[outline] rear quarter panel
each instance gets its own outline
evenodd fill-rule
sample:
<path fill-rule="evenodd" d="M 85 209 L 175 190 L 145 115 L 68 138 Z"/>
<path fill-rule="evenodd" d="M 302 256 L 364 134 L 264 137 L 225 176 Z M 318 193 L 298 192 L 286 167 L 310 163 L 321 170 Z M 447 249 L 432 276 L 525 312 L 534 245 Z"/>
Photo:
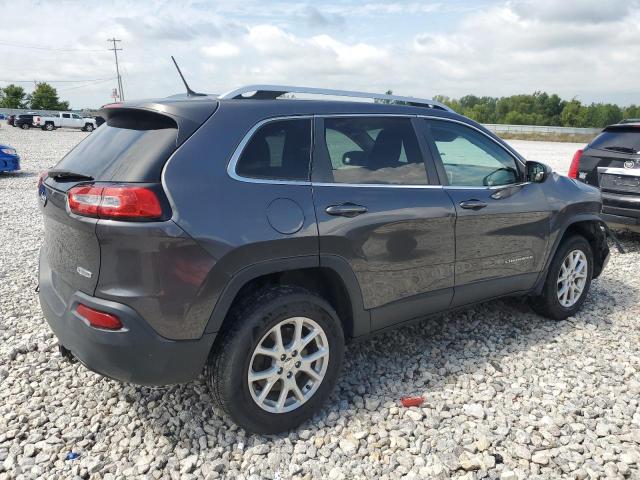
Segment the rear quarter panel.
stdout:
<path fill-rule="evenodd" d="M 212 265 L 201 287 L 202 293 L 198 300 L 199 308 L 212 312 L 221 293 L 232 277 L 247 266 L 274 259 L 318 255 L 318 233 L 310 185 L 296 185 L 246 182 L 233 179 L 227 174 L 227 164 L 244 136 L 256 123 L 269 115 L 236 114 L 232 105 L 222 103 L 215 114 L 186 142 L 174 154 L 163 170 L 163 185 L 173 210 L 173 220 L 212 257 Z M 267 210 L 276 199 L 287 199 L 298 205 L 301 213 L 301 226 L 295 233 L 281 234 L 272 227 L 267 217 Z"/>

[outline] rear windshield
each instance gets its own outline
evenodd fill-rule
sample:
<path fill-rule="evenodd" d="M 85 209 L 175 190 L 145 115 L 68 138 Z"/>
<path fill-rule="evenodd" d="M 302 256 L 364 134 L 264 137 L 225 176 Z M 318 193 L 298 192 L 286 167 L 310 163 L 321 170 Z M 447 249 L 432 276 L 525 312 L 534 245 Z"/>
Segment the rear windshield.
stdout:
<path fill-rule="evenodd" d="M 625 153 L 624 150 L 630 150 L 626 153 L 640 152 L 640 128 L 636 127 L 626 127 L 624 128 L 618 128 L 607 130 L 603 132 L 591 142 L 590 146 L 593 148 L 618 151 Z"/>
<path fill-rule="evenodd" d="M 178 128 L 171 118 L 156 114 L 141 113 L 113 118 L 98 128 L 61 160 L 55 168 L 93 177 L 97 181 L 126 182 L 158 182 L 165 162 L 177 147 L 177 138 Z"/>

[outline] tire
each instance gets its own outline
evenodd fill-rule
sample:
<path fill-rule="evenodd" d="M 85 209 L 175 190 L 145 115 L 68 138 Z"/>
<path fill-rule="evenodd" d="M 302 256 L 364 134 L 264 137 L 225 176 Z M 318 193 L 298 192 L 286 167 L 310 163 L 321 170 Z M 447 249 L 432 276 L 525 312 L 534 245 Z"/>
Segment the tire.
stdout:
<path fill-rule="evenodd" d="M 21 127 L 23 130 L 27 130 L 31 128 L 31 125 L 27 123 L 25 123 L 21 125 Z"/>
<path fill-rule="evenodd" d="M 229 415 L 234 422 L 250 432 L 268 434 L 286 431 L 296 427 L 316 413 L 333 391 L 342 362 L 344 350 L 344 337 L 341 324 L 335 311 L 325 300 L 307 290 L 292 286 L 272 286 L 258 291 L 242 300 L 230 313 L 231 326 L 212 350 L 205 371 L 206 380 L 215 402 Z M 288 348 L 285 360 L 277 354 L 261 355 L 255 351 L 260 346 L 278 350 L 273 331 L 281 328 L 282 342 Z M 304 325 L 300 329 L 302 339 L 317 328 L 318 335 L 298 352 L 294 350 L 295 344 L 293 339 L 294 321 Z M 300 368 L 303 358 L 328 350 L 325 356 L 309 365 L 320 379 L 315 381 Z M 283 406 L 278 405 L 284 385 L 293 385 L 288 377 L 295 380 L 299 392 L 287 391 Z M 268 379 L 249 382 L 249 368 L 255 372 L 262 373 L 268 370 L 273 373 Z M 260 406 L 258 398 L 269 382 L 273 382 Z M 292 372 L 294 377 L 288 376 L 287 372 Z"/>
<path fill-rule="evenodd" d="M 564 320 L 578 312 L 585 300 L 589 290 L 593 273 L 593 255 L 591 247 L 587 240 L 581 236 L 572 236 L 562 241 L 550 265 L 541 295 L 533 298 L 531 304 L 534 310 L 541 315 L 556 320 Z M 569 262 L 565 265 L 572 265 L 572 259 L 568 259 L 570 254 L 575 258 L 581 258 L 581 262 L 586 260 L 586 271 L 583 276 L 578 274 L 574 283 L 569 280 L 561 281 L 559 276 L 564 273 L 562 269 L 564 263 Z M 568 293 L 563 297 L 560 293 L 567 283 L 576 285 L 575 281 L 583 285 L 579 295 L 574 295 L 572 299 Z"/>
<path fill-rule="evenodd" d="M 91 124 L 86 124 L 84 128 L 84 130 L 88 132 L 92 132 L 94 130 L 94 126 Z"/>
<path fill-rule="evenodd" d="M 56 128 L 55 127 L 52 123 L 48 123 L 43 126 L 43 128 L 44 130 L 48 131 L 52 131 Z"/>

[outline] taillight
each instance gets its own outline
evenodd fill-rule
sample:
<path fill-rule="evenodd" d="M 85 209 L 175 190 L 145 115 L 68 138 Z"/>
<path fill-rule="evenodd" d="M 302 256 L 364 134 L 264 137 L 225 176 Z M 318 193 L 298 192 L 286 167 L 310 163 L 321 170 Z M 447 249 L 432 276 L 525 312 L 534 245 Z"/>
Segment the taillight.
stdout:
<path fill-rule="evenodd" d="M 98 211 L 102 197 L 103 187 L 87 186 L 79 186 L 73 188 L 68 191 L 68 199 L 69 209 L 74 213 L 80 215 L 97 217 L 99 215 L 99 211 Z"/>
<path fill-rule="evenodd" d="M 162 215 L 162 207 L 156 193 L 147 187 L 121 185 L 113 186 L 105 186 L 85 185 L 74 187 L 68 191 L 68 203 L 70 211 L 79 215 L 96 217 L 106 219 L 144 219 L 148 220 L 159 219 Z"/>
<path fill-rule="evenodd" d="M 48 172 L 44 171 L 39 174 L 37 186 L 38 190 L 40 193 L 43 187 L 44 181 L 47 177 L 47 173 Z"/>
<path fill-rule="evenodd" d="M 569 168 L 568 175 L 569 178 L 577 179 L 580 162 L 580 159 L 584 150 L 580 149 L 575 152 L 575 153 L 573 157 Z"/>
<path fill-rule="evenodd" d="M 117 316 L 106 312 L 99 311 L 82 304 L 78 304 L 76 311 L 81 317 L 88 321 L 91 326 L 98 328 L 113 330 L 121 329 L 123 325 Z"/>

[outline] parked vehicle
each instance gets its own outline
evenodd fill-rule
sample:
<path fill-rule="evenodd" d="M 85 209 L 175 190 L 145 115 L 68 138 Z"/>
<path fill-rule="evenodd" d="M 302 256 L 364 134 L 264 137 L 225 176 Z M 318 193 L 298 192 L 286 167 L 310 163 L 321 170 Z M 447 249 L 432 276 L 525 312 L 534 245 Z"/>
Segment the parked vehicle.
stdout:
<path fill-rule="evenodd" d="M 203 371 L 215 401 L 244 429 L 258 432 L 276 432 L 293 428 L 316 413 L 334 388 L 342 361 L 345 341 L 448 310 L 507 295 L 529 295 L 534 310 L 557 321 L 575 314 L 584 302 L 592 279 L 600 275 L 609 258 L 598 189 L 556 174 L 541 163 L 528 161 L 484 127 L 432 100 L 329 90 L 253 85 L 217 97 L 195 96 L 126 103 L 101 110 L 106 122 L 42 177 L 39 186 L 45 229 L 39 269 L 40 300 L 47 321 L 58 338 L 63 354 L 74 356 L 92 370 L 123 381 L 153 385 L 190 381 Z M 275 99 L 285 93 L 307 93 L 376 98 L 386 103 Z"/>
<path fill-rule="evenodd" d="M 636 118 L 631 118 L 627 119 L 624 119 L 619 122 L 619 124 L 629 124 L 640 123 L 640 119 Z"/>
<path fill-rule="evenodd" d="M 5 114 L 0 113 L 0 120 L 5 120 L 6 118 Z"/>
<path fill-rule="evenodd" d="M 14 126 L 27 130 L 31 128 L 33 124 L 33 119 L 36 114 L 30 113 L 25 114 L 21 114 L 16 116 L 14 120 Z"/>
<path fill-rule="evenodd" d="M 95 117 L 96 123 L 96 128 L 105 123 L 105 119 L 101 116 L 97 116 Z"/>
<path fill-rule="evenodd" d="M 640 121 L 632 123 L 621 123 L 608 126 L 589 144 L 575 153 L 569 171 L 569 176 L 587 184 L 598 187 L 602 190 L 603 206 L 602 217 L 611 228 L 633 231 L 640 233 Z"/>
<path fill-rule="evenodd" d="M 7 118 L 7 124 L 11 126 L 15 126 L 14 122 L 15 120 L 15 115 L 9 115 Z"/>
<path fill-rule="evenodd" d="M 90 132 L 96 128 L 96 120 L 89 117 L 82 117 L 78 114 L 69 112 L 61 112 L 57 114 L 45 116 L 36 116 L 33 122 L 34 126 L 38 127 L 44 130 L 51 131 L 57 128 L 75 128 Z"/>
<path fill-rule="evenodd" d="M 0 144 L 0 172 L 11 172 L 20 170 L 20 157 L 14 148 L 7 145 Z"/>

